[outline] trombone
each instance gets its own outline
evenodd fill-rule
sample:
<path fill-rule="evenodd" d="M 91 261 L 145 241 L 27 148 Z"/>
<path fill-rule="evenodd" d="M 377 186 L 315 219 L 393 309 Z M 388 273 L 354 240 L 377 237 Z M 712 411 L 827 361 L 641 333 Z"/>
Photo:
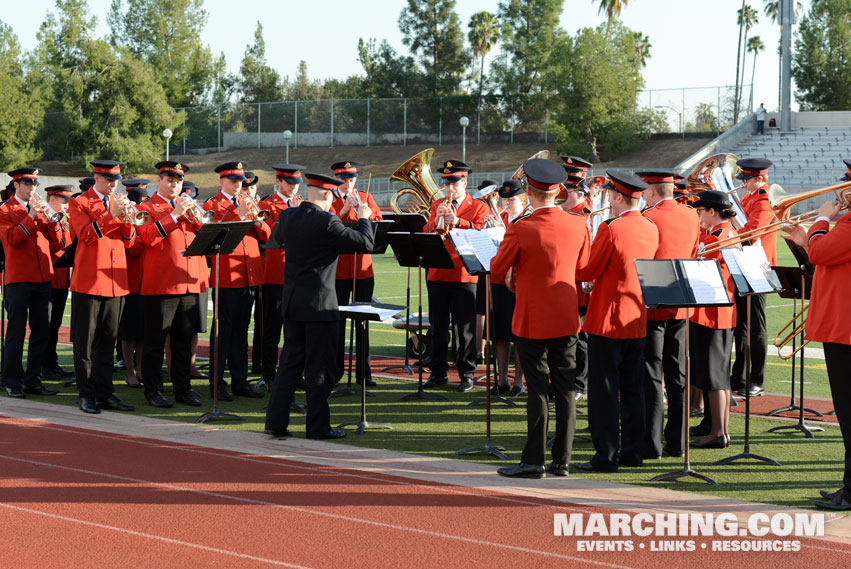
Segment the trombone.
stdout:
<path fill-rule="evenodd" d="M 790 320 L 777 333 L 774 340 L 774 344 L 778 351 L 778 357 L 784 360 L 789 360 L 806 346 L 811 341 L 802 338 L 802 342 L 787 355 L 781 353 L 782 348 L 786 347 L 795 338 L 803 333 L 806 325 L 806 314 L 809 308 L 809 302 L 800 311 L 796 312 Z M 793 326 L 800 319 L 801 323 L 794 327 L 787 335 L 780 339 L 781 335 L 789 328 Z"/>

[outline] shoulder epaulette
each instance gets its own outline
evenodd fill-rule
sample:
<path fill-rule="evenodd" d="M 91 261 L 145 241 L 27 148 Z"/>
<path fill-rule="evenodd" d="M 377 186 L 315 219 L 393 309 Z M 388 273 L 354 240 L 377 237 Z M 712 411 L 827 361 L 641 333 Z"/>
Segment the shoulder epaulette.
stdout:
<path fill-rule="evenodd" d="M 620 218 L 616 217 L 613 217 L 603 221 L 603 223 L 607 224 L 607 225 Z"/>
<path fill-rule="evenodd" d="M 582 213 L 585 214 L 589 214 L 593 211 L 585 206 L 582 210 Z"/>
<path fill-rule="evenodd" d="M 583 217 L 585 216 L 581 213 L 572 211 L 573 210 L 568 210 L 567 213 L 581 217 L 585 218 Z"/>
<path fill-rule="evenodd" d="M 764 188 L 760 188 L 757 193 L 757 195 L 767 195 L 768 193 Z"/>
<path fill-rule="evenodd" d="M 723 228 L 719 228 L 715 230 L 710 232 L 710 234 L 716 237 L 720 237 L 723 233 Z"/>
<path fill-rule="evenodd" d="M 533 214 L 530 213 L 529 213 L 522 215 L 512 221 L 512 223 L 516 223 L 529 217 Z"/>

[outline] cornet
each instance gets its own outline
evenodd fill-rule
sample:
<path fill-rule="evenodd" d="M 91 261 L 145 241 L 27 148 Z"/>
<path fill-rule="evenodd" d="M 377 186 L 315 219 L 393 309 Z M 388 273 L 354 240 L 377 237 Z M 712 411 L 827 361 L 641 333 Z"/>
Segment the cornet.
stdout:
<path fill-rule="evenodd" d="M 113 196 L 118 202 L 121 212 L 119 215 L 120 220 L 131 225 L 140 226 L 146 223 L 149 218 L 149 212 L 139 211 L 134 203 L 128 198 L 126 194 L 114 194 Z"/>
<path fill-rule="evenodd" d="M 34 187 L 29 199 L 30 207 L 39 210 L 45 218 L 46 221 L 52 224 L 60 222 L 65 216 L 64 212 L 57 212 L 51 208 L 51 207 L 37 192 Z"/>
<path fill-rule="evenodd" d="M 269 218 L 270 214 L 268 211 L 261 209 L 254 198 L 252 198 L 248 189 L 240 190 L 241 197 L 245 204 L 247 211 L 246 218 L 258 222 L 264 222 Z"/>
<path fill-rule="evenodd" d="M 452 228 L 451 226 L 446 223 L 445 218 L 446 214 L 451 212 L 455 216 L 456 210 L 449 198 L 438 206 L 436 210 L 435 227 L 435 232 L 442 237 L 445 237 Z"/>
<path fill-rule="evenodd" d="M 212 211 L 207 211 L 200 207 L 197 202 L 191 199 L 188 194 L 181 194 L 180 198 L 184 205 L 184 210 L 183 215 L 190 221 L 199 225 L 203 225 L 212 222 L 215 217 L 215 213 Z"/>

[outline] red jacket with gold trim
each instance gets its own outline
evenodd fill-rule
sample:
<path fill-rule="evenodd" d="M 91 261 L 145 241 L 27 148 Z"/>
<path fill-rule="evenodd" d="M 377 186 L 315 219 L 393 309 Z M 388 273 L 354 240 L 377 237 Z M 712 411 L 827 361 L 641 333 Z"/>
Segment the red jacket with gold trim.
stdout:
<path fill-rule="evenodd" d="M 829 222 L 824 220 L 815 221 L 808 233 L 809 245 L 808 251 L 810 261 L 816 266 L 806 324 L 806 339 L 814 341 L 851 345 L 851 321 L 844 309 L 848 296 L 848 287 L 851 282 L 851 216 L 847 212 L 836 223 L 833 229 L 829 229 Z"/>
<path fill-rule="evenodd" d="M 354 277 L 359 280 L 374 276 L 371 254 L 339 254 L 336 275 L 336 280 L 350 280 Z M 366 203 L 370 208 L 372 212 L 369 218 L 372 221 L 379 221 L 383 219 L 380 209 L 372 195 L 358 190 L 358 195 L 362 203 Z M 339 215 L 345 205 L 343 199 L 338 197 L 333 202 L 330 210 L 345 222 L 357 222 L 356 208 L 350 208 L 344 217 Z M 357 257 L 357 275 L 355 276 L 355 257 Z"/>
<path fill-rule="evenodd" d="M 51 246 L 59 242 L 60 237 L 58 224 L 48 224 L 40 213 L 35 219 L 31 218 L 26 209 L 13 194 L 4 204 L 0 205 L 0 234 L 6 258 L 5 283 L 32 282 L 37 283 L 50 282 L 53 274 L 51 251 Z"/>
<path fill-rule="evenodd" d="M 456 216 L 460 219 L 457 229 L 478 229 L 483 227 L 484 220 L 490 213 L 488 206 L 479 200 L 473 199 L 469 194 L 465 193 L 462 202 L 456 210 Z M 427 281 L 433 281 L 464 283 L 476 283 L 479 277 L 468 274 L 451 242 L 447 237 L 444 244 L 455 265 L 454 269 L 429 269 Z M 434 231 L 435 227 L 436 212 L 439 205 L 450 198 L 442 198 L 432 203 L 426 231 Z"/>
<path fill-rule="evenodd" d="M 726 306 L 699 307 L 694 309 L 690 321 L 714 329 L 723 329 L 736 328 L 736 305 Z M 730 237 L 735 237 L 737 233 L 729 221 L 724 221 L 707 231 L 701 231 L 700 242 L 709 247 L 711 244 Z M 705 258 L 710 259 L 719 259 L 726 288 L 731 299 L 734 300 L 736 293 L 735 284 L 720 251 L 708 254 Z"/>

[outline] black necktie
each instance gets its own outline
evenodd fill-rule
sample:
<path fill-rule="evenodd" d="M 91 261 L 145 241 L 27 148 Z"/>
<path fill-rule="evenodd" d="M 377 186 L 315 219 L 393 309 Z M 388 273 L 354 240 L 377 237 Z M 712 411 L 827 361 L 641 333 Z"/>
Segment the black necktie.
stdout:
<path fill-rule="evenodd" d="M 453 208 L 457 210 L 458 206 L 458 201 L 456 200 L 452 200 L 452 202 Z"/>
<path fill-rule="evenodd" d="M 27 203 L 25 207 L 26 207 L 27 214 L 28 213 L 30 213 L 31 209 L 31 207 L 29 203 Z"/>
<path fill-rule="evenodd" d="M 292 201 L 289 197 L 287 200 L 287 203 L 288 207 L 292 207 Z"/>
<path fill-rule="evenodd" d="M 169 202 L 172 208 L 176 207 L 175 206 L 175 201 L 173 200 L 169 200 Z"/>
<path fill-rule="evenodd" d="M 238 203 L 237 198 L 235 195 L 233 198 L 232 196 L 232 201 L 236 209 L 237 207 L 237 210 L 239 206 Z"/>
<path fill-rule="evenodd" d="M 102 201 L 106 209 L 109 210 L 109 196 L 104 196 Z"/>

